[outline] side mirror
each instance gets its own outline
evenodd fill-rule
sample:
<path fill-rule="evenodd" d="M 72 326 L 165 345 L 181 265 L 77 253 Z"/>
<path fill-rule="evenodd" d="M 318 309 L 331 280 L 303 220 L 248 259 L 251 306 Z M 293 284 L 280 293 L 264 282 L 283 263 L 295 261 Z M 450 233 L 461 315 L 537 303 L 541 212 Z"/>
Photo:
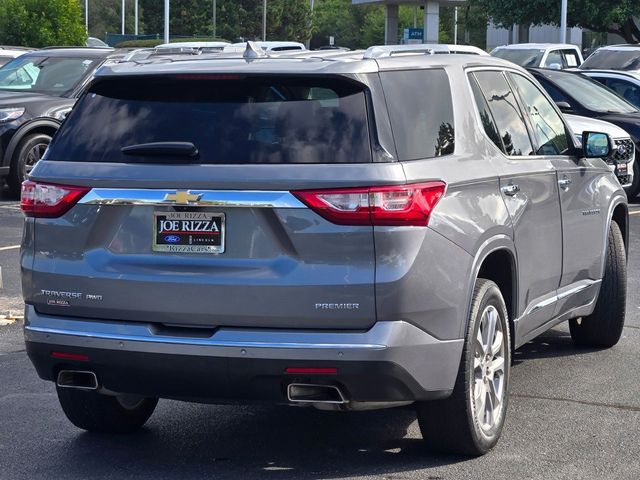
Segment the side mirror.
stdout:
<path fill-rule="evenodd" d="M 550 63 L 547 68 L 554 70 L 562 70 L 562 65 L 559 63 Z"/>
<path fill-rule="evenodd" d="M 610 137 L 606 133 L 592 132 L 588 132 L 584 131 L 582 135 L 582 142 L 583 154 L 585 158 L 604 158 L 609 156 L 612 150 L 612 142 Z"/>
<path fill-rule="evenodd" d="M 561 112 L 566 113 L 570 113 L 572 112 L 572 108 L 570 104 L 568 102 L 564 101 L 557 101 L 559 102 L 555 102 Z"/>

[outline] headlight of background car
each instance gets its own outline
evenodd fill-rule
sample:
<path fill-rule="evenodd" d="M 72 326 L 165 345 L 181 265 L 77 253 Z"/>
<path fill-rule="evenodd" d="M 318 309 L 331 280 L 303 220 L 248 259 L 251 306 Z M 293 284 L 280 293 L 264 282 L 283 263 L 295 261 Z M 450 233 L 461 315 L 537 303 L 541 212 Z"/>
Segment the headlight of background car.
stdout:
<path fill-rule="evenodd" d="M 25 110 L 24 108 L 2 108 L 0 111 L 0 123 L 8 122 L 17 119 L 23 115 Z"/>

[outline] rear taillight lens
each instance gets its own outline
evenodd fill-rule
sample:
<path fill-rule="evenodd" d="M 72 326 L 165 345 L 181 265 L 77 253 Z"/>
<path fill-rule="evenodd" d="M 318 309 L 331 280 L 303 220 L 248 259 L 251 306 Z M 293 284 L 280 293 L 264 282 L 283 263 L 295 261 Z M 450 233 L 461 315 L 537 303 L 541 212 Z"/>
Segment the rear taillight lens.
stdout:
<path fill-rule="evenodd" d="M 446 186 L 444 182 L 436 181 L 426 183 L 405 185 L 339 189 L 313 190 L 295 191 L 291 193 L 320 215 L 333 223 L 345 225 L 408 226 L 426 226 L 432 210 L 445 191 Z"/>
<path fill-rule="evenodd" d="M 28 180 L 22 183 L 21 202 L 21 209 L 26 216 L 35 217 L 46 217 L 51 218 L 61 216 L 76 204 L 91 188 L 39 183 Z"/>

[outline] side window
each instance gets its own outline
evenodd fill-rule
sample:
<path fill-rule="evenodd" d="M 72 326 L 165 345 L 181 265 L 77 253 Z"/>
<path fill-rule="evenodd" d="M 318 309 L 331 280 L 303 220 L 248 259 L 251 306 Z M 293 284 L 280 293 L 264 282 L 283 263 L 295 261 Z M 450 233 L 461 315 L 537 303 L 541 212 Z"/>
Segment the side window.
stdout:
<path fill-rule="evenodd" d="M 474 97 L 479 113 L 482 124 L 486 134 L 498 148 L 504 152 L 504 148 L 494 120 L 487 103 L 479 86 L 475 78 L 472 74 L 469 74 L 469 80 Z"/>
<path fill-rule="evenodd" d="M 568 49 L 563 51 L 564 56 L 566 65 L 568 68 L 572 68 L 577 67 L 580 65 L 580 61 L 578 55 L 576 51 L 571 49 Z"/>
<path fill-rule="evenodd" d="M 523 156 L 532 154 L 533 150 L 524 119 L 514 94 L 502 73 L 497 71 L 481 71 L 474 74 L 482 91 L 493 117 L 503 144 L 505 153 L 511 156 Z"/>
<path fill-rule="evenodd" d="M 528 79 L 520 75 L 514 74 L 510 74 L 522 99 L 524 104 L 528 111 L 534 133 L 537 140 L 537 145 L 538 149 L 536 153 L 540 155 L 560 155 L 567 154 L 569 146 L 565 125 L 562 119 L 547 99 L 538 88 Z"/>
<path fill-rule="evenodd" d="M 395 142 L 400 160 L 411 160 L 435 157 L 454 153 L 455 141 L 453 111 L 450 85 L 446 72 L 442 69 L 428 69 L 424 70 L 381 72 L 380 76 L 387 102 Z"/>
<path fill-rule="evenodd" d="M 559 68 L 563 68 L 563 61 L 561 51 L 557 50 L 554 50 L 549 52 L 543 66 L 548 68 L 553 66 Z"/>
<path fill-rule="evenodd" d="M 637 107 L 640 107 L 640 86 L 625 80 L 616 79 L 610 78 L 606 83 L 607 86 L 614 91 L 620 96 Z"/>

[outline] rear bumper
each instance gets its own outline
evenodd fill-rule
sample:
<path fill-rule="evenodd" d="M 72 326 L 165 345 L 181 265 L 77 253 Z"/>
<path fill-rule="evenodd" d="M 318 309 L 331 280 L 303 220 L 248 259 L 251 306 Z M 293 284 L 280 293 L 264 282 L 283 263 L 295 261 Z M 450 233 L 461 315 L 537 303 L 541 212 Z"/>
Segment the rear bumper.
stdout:
<path fill-rule="evenodd" d="M 25 314 L 25 339 L 29 356 L 41 378 L 53 381 L 59 369 L 72 368 L 95 371 L 101 386 L 111 391 L 199 401 L 257 401 L 286 402 L 286 385 L 296 382 L 335 385 L 340 387 L 350 401 L 375 402 L 423 400 L 446 397 L 452 391 L 459 365 L 463 340 L 440 341 L 407 322 L 379 322 L 366 332 L 291 331 L 260 329 L 238 329 L 220 328 L 207 337 L 188 332 L 183 336 L 158 334 L 151 324 L 128 322 L 108 322 L 88 319 L 43 315 L 27 304 Z M 336 374 L 287 374 L 285 370 L 292 367 L 336 368 Z M 88 355 L 89 361 L 70 361 L 52 357 L 54 351 Z"/>

